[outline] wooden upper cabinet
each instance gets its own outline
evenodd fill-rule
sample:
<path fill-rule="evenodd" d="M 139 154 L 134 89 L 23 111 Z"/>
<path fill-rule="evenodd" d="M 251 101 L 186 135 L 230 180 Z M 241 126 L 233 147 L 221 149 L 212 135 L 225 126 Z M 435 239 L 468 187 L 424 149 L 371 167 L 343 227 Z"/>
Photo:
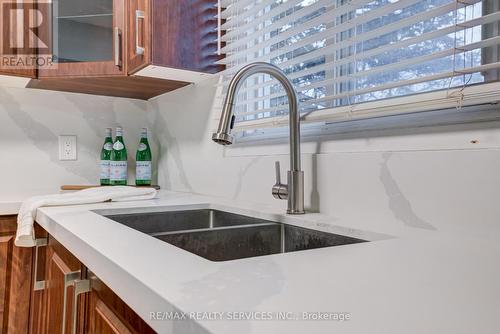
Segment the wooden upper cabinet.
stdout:
<path fill-rule="evenodd" d="M 33 78 L 26 86 L 31 88 L 142 99 L 148 99 L 204 79 L 225 68 L 215 63 L 224 56 L 217 54 L 217 0 L 61 0 L 50 3 L 39 2 L 34 10 L 37 18 L 33 24 L 29 10 L 22 12 L 23 21 L 35 27 L 23 25 L 24 29 L 14 28 L 5 29 L 7 25 L 17 27 L 15 19 L 7 18 L 8 9 L 3 11 L 0 23 L 2 27 L 2 53 L 15 52 L 6 47 L 11 34 L 20 41 L 19 33 L 27 41 L 33 40 L 37 42 L 23 44 L 25 48 L 34 44 L 37 48 L 16 49 L 20 54 L 31 53 L 44 60 L 42 65 L 30 70 L 26 69 L 0 69 L 0 74 L 22 75 Z M 11 0 L 0 0 L 0 4 L 8 4 Z"/>
<path fill-rule="evenodd" d="M 36 37 L 36 23 L 32 22 L 30 16 L 33 16 L 35 8 L 35 3 L 7 0 L 0 0 L 0 21 L 2 25 L 0 31 L 2 35 L 0 41 L 0 74 L 27 77 L 32 78 L 36 77 L 36 63 L 33 63 L 34 57 L 37 53 L 35 35 Z"/>
<path fill-rule="evenodd" d="M 139 75 L 171 80 L 190 81 L 188 77 L 180 77 L 164 75 L 157 76 L 151 70 L 157 68 L 181 70 L 203 73 L 215 73 L 224 68 L 214 63 L 222 57 L 217 56 L 217 17 L 216 0 L 66 0 L 53 3 L 51 16 L 52 26 L 44 26 L 43 39 L 49 41 L 54 57 L 54 69 L 39 68 L 39 78 L 56 77 L 83 77 L 116 76 L 134 74 L 150 65 L 154 67 Z"/>
<path fill-rule="evenodd" d="M 39 69 L 39 77 L 89 77 L 126 75 L 125 47 L 126 43 L 126 0 L 65 0 L 54 2 L 49 15 L 52 24 L 44 26 L 43 39 L 48 41 L 53 55 L 54 66 Z"/>
<path fill-rule="evenodd" d="M 129 13 L 129 45 L 128 49 L 129 57 L 129 74 L 192 82 L 198 81 L 204 78 L 204 74 L 212 74 L 223 70 L 224 66 L 215 63 L 224 56 L 217 54 L 217 0 L 131 0 L 131 9 Z"/>
<path fill-rule="evenodd" d="M 224 68 L 214 63 L 222 57 L 217 55 L 217 0 L 152 0 L 152 65 L 162 66 L 207 73 L 216 73 Z"/>

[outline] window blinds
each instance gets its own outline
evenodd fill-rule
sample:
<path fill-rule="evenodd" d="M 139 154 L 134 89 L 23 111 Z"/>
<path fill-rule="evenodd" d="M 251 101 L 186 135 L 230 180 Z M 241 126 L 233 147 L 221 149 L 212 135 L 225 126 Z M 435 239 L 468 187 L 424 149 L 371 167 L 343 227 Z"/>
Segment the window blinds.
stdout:
<path fill-rule="evenodd" d="M 366 117 L 412 111 L 420 106 L 425 110 L 432 106 L 457 105 L 481 101 L 495 101 L 500 99 L 500 86 L 496 84 L 488 85 L 488 93 L 481 89 L 469 89 L 471 85 L 496 81 L 500 62 L 498 58 L 500 41 L 499 31 L 500 13 L 498 0 L 386 0 L 379 1 L 358 0 L 220 0 L 224 9 L 221 13 L 222 29 L 227 32 L 220 37 L 221 51 L 227 56 L 218 62 L 227 66 L 221 85 L 225 88 L 232 75 L 245 64 L 256 61 L 270 62 L 282 68 L 293 82 L 298 94 L 300 110 L 305 122 L 327 122 L 339 119 Z M 261 133 L 262 129 L 285 126 L 288 111 L 286 95 L 279 84 L 266 75 L 257 75 L 248 79 L 239 92 L 235 113 L 236 123 L 235 131 L 245 137 Z M 440 91 L 434 94 L 416 95 L 420 93 Z"/>

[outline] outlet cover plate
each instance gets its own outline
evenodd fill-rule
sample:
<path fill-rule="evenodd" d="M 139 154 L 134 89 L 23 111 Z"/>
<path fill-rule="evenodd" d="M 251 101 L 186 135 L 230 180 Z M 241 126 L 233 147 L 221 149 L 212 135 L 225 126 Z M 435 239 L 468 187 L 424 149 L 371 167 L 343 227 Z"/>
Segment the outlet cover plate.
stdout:
<path fill-rule="evenodd" d="M 61 135 L 57 138 L 59 138 L 59 160 L 64 161 L 73 160 L 77 160 L 77 137 L 74 135 Z"/>

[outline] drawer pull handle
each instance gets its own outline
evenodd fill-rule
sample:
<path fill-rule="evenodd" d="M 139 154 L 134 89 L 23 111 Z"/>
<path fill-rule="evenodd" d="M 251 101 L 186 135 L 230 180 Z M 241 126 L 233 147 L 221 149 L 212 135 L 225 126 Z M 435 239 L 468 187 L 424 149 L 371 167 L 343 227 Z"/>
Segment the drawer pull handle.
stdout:
<path fill-rule="evenodd" d="M 47 246 L 48 242 L 48 238 L 40 238 L 35 240 L 35 250 L 34 275 L 34 288 L 33 286 L 34 291 L 44 290 L 46 285 L 46 284 L 45 280 L 37 280 L 38 265 L 39 249 L 40 247 L 44 247 Z"/>
<path fill-rule="evenodd" d="M 72 334 L 76 334 L 77 324 L 77 316 L 78 302 L 77 304 L 78 296 L 81 294 L 87 293 L 91 291 L 90 280 L 82 280 L 78 279 L 74 281 L 74 287 L 73 291 L 74 293 L 73 298 L 72 319 Z"/>
<path fill-rule="evenodd" d="M 62 328 L 62 334 L 65 334 L 66 327 L 67 305 L 67 291 L 69 286 L 73 286 L 75 281 L 79 279 L 81 275 L 79 271 L 73 271 L 75 272 L 70 272 L 64 275 L 64 286 L 63 297 L 63 301 Z"/>

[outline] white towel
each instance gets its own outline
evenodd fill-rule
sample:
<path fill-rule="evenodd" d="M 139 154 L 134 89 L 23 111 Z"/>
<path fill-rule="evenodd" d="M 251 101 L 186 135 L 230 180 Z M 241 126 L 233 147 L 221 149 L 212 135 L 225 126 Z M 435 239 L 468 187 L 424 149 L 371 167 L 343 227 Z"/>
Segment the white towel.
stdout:
<path fill-rule="evenodd" d="M 109 201 L 128 201 L 145 200 L 154 198 L 157 193 L 155 189 L 151 188 L 139 188 L 123 186 L 115 186 L 111 187 L 100 187 L 87 189 L 71 193 L 40 196 L 33 197 L 23 202 L 19 211 L 17 220 L 18 224 L 15 242 L 15 245 L 21 247 L 35 247 L 34 225 L 37 209 L 46 206 L 56 206 L 71 205 L 99 203 Z"/>

